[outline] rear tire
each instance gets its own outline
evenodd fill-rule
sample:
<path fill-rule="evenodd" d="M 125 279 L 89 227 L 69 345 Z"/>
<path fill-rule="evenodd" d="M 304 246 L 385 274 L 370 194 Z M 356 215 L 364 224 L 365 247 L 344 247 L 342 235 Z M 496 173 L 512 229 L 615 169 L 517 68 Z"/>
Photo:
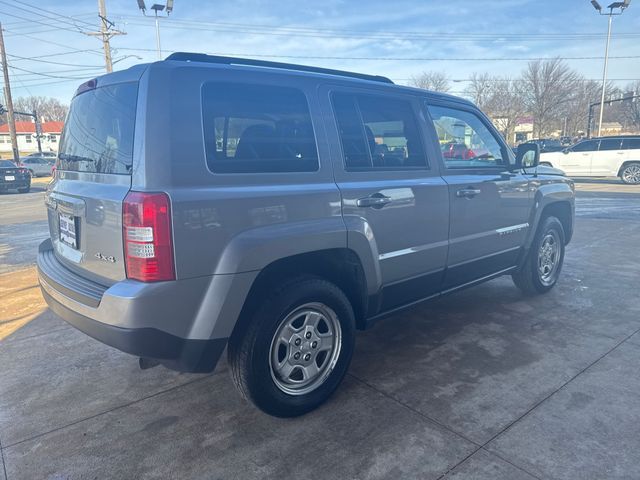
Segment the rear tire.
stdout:
<path fill-rule="evenodd" d="M 30 186 L 28 186 L 24 188 L 19 188 L 18 191 L 20 193 L 28 193 L 30 190 Z"/>
<path fill-rule="evenodd" d="M 233 333 L 229 342 L 228 355 L 233 381 L 243 397 L 251 401 L 265 413 L 279 417 L 293 417 L 302 415 L 318 407 L 328 399 L 344 378 L 351 360 L 355 339 L 355 322 L 352 307 L 344 293 L 335 285 L 321 278 L 305 275 L 293 279 L 270 291 L 258 304 L 246 325 Z"/>
<path fill-rule="evenodd" d="M 565 248 L 565 233 L 561 222 L 555 216 L 549 216 L 541 219 L 533 241 L 522 266 L 518 271 L 511 275 L 516 286 L 526 295 L 533 295 L 546 293 L 554 287 L 559 277 L 563 264 Z"/>
<path fill-rule="evenodd" d="M 620 173 L 620 178 L 623 183 L 627 184 L 636 185 L 640 184 L 640 162 L 632 162 L 624 166 Z"/>

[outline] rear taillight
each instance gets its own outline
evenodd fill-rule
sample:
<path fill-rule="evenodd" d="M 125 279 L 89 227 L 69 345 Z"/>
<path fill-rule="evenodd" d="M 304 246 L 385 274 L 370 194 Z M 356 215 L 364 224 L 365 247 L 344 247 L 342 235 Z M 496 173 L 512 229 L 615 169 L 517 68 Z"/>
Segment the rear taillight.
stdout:
<path fill-rule="evenodd" d="M 129 192 L 126 197 L 123 204 L 123 237 L 127 278 L 148 282 L 175 280 L 175 275 L 171 229 L 171 214 L 169 197 L 164 193 Z"/>

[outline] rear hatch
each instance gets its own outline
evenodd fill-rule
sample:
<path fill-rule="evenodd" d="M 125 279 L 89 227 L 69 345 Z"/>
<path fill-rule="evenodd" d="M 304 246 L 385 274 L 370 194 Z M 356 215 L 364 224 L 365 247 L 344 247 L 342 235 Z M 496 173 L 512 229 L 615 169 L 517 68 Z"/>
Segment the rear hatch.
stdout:
<path fill-rule="evenodd" d="M 47 205 L 50 234 L 56 257 L 68 268 L 85 277 L 105 285 L 109 285 L 126 277 L 123 255 L 122 222 L 122 203 L 131 186 L 134 133 L 138 87 L 138 82 L 132 81 L 101 86 L 93 81 L 82 86 L 72 101 L 60 142 L 56 177 L 48 189 L 45 199 Z"/>

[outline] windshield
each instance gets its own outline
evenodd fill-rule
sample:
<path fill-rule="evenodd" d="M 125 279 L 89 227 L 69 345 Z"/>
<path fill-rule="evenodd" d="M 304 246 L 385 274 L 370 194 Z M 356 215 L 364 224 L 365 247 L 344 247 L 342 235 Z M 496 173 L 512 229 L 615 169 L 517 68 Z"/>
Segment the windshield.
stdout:
<path fill-rule="evenodd" d="M 95 173 L 130 174 L 132 159 L 135 114 L 137 95 L 137 83 L 124 83 L 89 90 L 76 96 L 72 102 L 65 125 L 60 146 L 58 169 L 66 170 Z"/>

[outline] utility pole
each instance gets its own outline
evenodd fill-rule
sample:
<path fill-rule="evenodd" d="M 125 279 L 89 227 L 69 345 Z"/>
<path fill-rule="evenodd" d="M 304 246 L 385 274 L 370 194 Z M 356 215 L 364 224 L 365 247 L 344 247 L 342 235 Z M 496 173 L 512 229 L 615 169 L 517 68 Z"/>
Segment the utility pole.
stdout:
<path fill-rule="evenodd" d="M 17 141 L 15 121 L 13 105 L 11 94 L 9 75 L 2 26 L 0 22 L 0 54 L 2 62 L 4 81 L 4 88 L 5 100 L 7 104 L 7 109 L 9 130 L 12 146 L 14 163 L 19 164 L 19 154 Z"/>
<path fill-rule="evenodd" d="M 107 19 L 105 0 L 98 0 L 99 16 L 101 23 L 101 28 L 99 32 L 88 32 L 87 35 L 100 37 L 103 44 L 105 59 L 105 63 L 106 71 L 109 73 L 113 71 L 113 65 L 110 44 L 110 40 L 113 36 L 127 34 L 124 32 L 113 29 L 114 23 Z"/>
<path fill-rule="evenodd" d="M 630 101 L 632 102 L 640 98 L 640 94 L 634 95 L 632 91 L 630 95 L 626 95 L 622 98 L 614 99 L 607 100 L 602 103 L 600 101 L 590 104 L 589 108 L 587 130 L 587 138 L 591 138 L 591 128 L 593 120 L 593 108 L 597 106 L 603 107 L 603 105 L 610 105 L 613 103 Z M 600 130 L 597 136 L 600 136 Z"/>
<path fill-rule="evenodd" d="M 41 145 L 42 132 L 41 125 L 38 118 L 36 109 L 35 111 L 34 109 L 32 114 L 34 119 L 35 126 L 36 136 L 38 151 L 41 155 L 42 153 L 42 143 Z"/>

